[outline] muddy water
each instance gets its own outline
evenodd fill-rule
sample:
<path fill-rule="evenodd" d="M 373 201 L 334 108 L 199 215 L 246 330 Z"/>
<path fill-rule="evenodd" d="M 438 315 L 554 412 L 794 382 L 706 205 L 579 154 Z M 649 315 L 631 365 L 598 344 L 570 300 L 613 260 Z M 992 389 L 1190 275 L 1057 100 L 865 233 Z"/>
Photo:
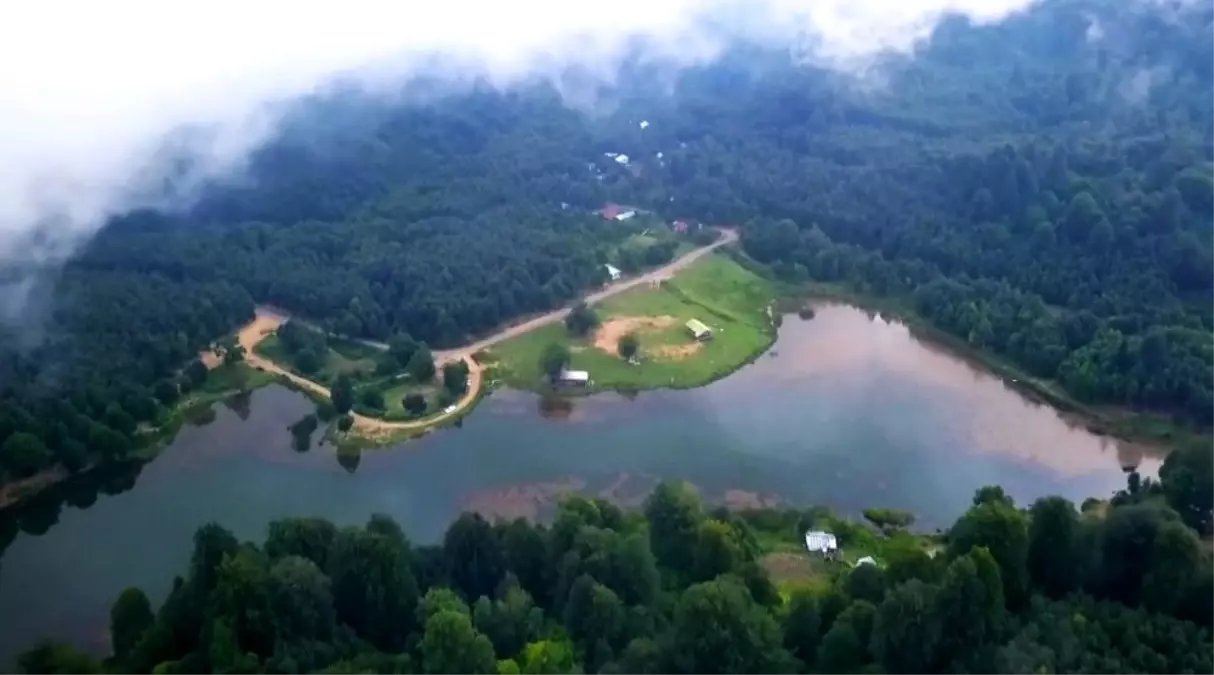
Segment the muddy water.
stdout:
<path fill-rule="evenodd" d="M 0 543 L 12 539 L 0 563 L 0 661 L 7 664 L 15 651 L 41 636 L 53 636 L 104 649 L 109 603 L 126 585 L 141 585 L 158 601 L 187 562 L 193 530 L 210 520 L 219 522 L 243 538 L 260 539 L 271 519 L 315 514 L 342 523 L 362 523 L 375 511 L 396 516 L 415 541 L 433 541 L 462 508 L 510 517 L 544 516 L 561 494 L 577 490 L 636 505 L 657 479 L 676 476 L 696 483 L 711 499 L 739 506 L 818 503 L 853 513 L 869 505 L 912 509 L 926 528 L 945 526 L 964 509 L 977 486 L 998 482 L 1022 503 L 1044 494 L 1062 494 L 1075 500 L 1108 495 L 1124 484 L 1122 465 L 1141 462 L 1144 473 L 1155 473 L 1159 461 L 1069 425 L 1052 410 L 1026 401 L 1000 381 L 947 354 L 918 342 L 904 327 L 848 307 L 825 306 L 810 321 L 788 317 L 772 352 L 729 378 L 698 390 L 605 395 L 573 401 L 553 401 L 518 392 L 496 392 L 457 429 L 445 430 L 397 449 L 367 453 L 355 462 L 339 462 L 329 446 L 295 451 L 287 426 L 310 408 L 305 398 L 281 388 L 262 389 L 245 400 L 216 407 L 214 416 L 184 430 L 170 449 L 136 475 L 120 472 L 80 483 L 0 521 Z"/>

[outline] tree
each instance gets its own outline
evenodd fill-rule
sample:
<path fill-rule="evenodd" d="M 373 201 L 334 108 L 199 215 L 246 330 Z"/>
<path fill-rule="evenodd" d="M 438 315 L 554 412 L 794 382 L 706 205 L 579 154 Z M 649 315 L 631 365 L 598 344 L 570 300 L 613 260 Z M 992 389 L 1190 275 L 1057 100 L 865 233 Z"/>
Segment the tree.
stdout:
<path fill-rule="evenodd" d="M 443 540 L 447 576 L 455 587 L 469 598 L 492 595 L 505 576 L 505 559 L 492 527 L 480 514 L 464 513 L 448 529 Z"/>
<path fill-rule="evenodd" d="M 385 405 L 383 391 L 373 387 L 369 387 L 360 391 L 359 396 L 360 403 L 368 408 L 383 410 Z"/>
<path fill-rule="evenodd" d="M 1029 543 L 1027 557 L 1027 567 L 1032 584 L 1052 597 L 1058 598 L 1078 589 L 1083 581 L 1085 573 L 1084 557 L 1079 549 L 1080 525 L 1077 513 L 1072 503 L 1060 497 L 1047 497 L 1036 501 L 1030 509 Z"/>
<path fill-rule="evenodd" d="M 558 343 L 549 343 L 542 352 L 539 365 L 542 373 L 546 375 L 551 382 L 556 382 L 569 363 L 571 358 L 569 350 L 565 345 Z"/>
<path fill-rule="evenodd" d="M 0 446 L 0 467 L 14 476 L 20 478 L 24 478 L 32 475 L 38 471 L 46 468 L 51 464 L 52 456 L 39 437 L 33 434 L 25 432 L 17 432 L 7 438 Z"/>
<path fill-rule="evenodd" d="M 334 524 L 321 518 L 306 517 L 274 520 L 269 526 L 264 549 L 267 555 L 272 559 L 297 556 L 310 561 L 322 569 L 327 569 L 329 556 L 338 532 Z"/>
<path fill-rule="evenodd" d="M 804 590 L 798 590 L 793 593 L 789 600 L 787 616 L 784 621 L 783 645 L 790 653 L 804 664 L 812 665 L 816 662 L 818 648 L 821 638 L 821 619 L 816 595 Z"/>
<path fill-rule="evenodd" d="M 413 392 L 406 395 L 402 400 L 402 407 L 408 413 L 415 416 L 423 414 L 426 410 L 428 405 L 423 395 L 417 392 Z"/>
<path fill-rule="evenodd" d="M 205 383 L 209 372 L 207 367 L 201 360 L 195 359 L 189 363 L 184 372 L 185 375 L 195 388 L 200 386 Z"/>
<path fill-rule="evenodd" d="M 885 594 L 887 585 L 884 571 L 875 565 L 863 564 L 855 566 L 848 574 L 845 581 L 845 586 L 847 594 L 854 599 L 867 601 L 875 604 L 881 602 Z"/>
<path fill-rule="evenodd" d="M 467 391 L 469 371 L 467 362 L 462 359 L 457 361 L 445 363 L 443 367 L 442 376 L 443 387 L 454 396 L 461 396 Z"/>
<path fill-rule="evenodd" d="M 461 673 L 484 674 L 496 673 L 496 656 L 488 638 L 476 632 L 467 614 L 446 610 L 433 614 L 426 622 L 420 648 L 422 663 L 426 673 Z"/>
<path fill-rule="evenodd" d="M 644 513 L 650 524 L 650 547 L 660 564 L 684 574 L 691 574 L 694 560 L 699 525 L 703 517 L 700 500 L 691 487 L 685 483 L 661 482 L 644 502 Z"/>
<path fill-rule="evenodd" d="M 598 325 L 599 321 L 597 315 L 584 301 L 574 306 L 565 319 L 565 323 L 569 331 L 576 336 L 585 336 L 594 328 Z"/>
<path fill-rule="evenodd" d="M 154 394 L 157 400 L 164 405 L 170 405 L 176 402 L 181 394 L 177 383 L 169 379 L 163 379 L 156 383 L 154 390 Z"/>
<path fill-rule="evenodd" d="M 574 581 L 570 589 L 562 615 L 562 622 L 575 642 L 584 648 L 592 647 L 599 638 L 610 645 L 618 645 L 624 637 L 625 609 L 618 596 L 610 589 L 604 586 L 588 575 L 583 574 Z"/>
<path fill-rule="evenodd" d="M 863 511 L 864 518 L 887 534 L 894 531 L 905 529 L 915 522 L 915 516 L 908 512 L 894 509 L 880 508 L 870 508 Z"/>
<path fill-rule="evenodd" d="M 422 345 L 413 353 L 408 362 L 407 369 L 411 377 L 418 382 L 428 382 L 434 379 L 436 372 L 436 368 L 432 354 L 428 348 Z"/>
<path fill-rule="evenodd" d="M 520 668 L 520 672 L 526 675 L 556 675 L 581 672 L 576 660 L 573 645 L 567 641 L 543 640 L 527 644 L 523 650 Z"/>
<path fill-rule="evenodd" d="M 986 553 L 984 549 L 976 549 L 966 555 L 953 561 L 945 571 L 939 590 L 934 599 L 935 607 L 932 611 L 939 623 L 939 664 L 957 663 L 957 667 L 969 669 L 979 667 L 976 657 L 983 648 L 995 640 L 1003 620 L 1003 593 L 1001 582 L 989 587 L 980 576 L 975 556 Z"/>
<path fill-rule="evenodd" d="M 114 656 L 121 661 L 127 657 L 155 620 L 150 603 L 143 591 L 137 588 L 127 588 L 118 597 L 111 608 L 110 617 L 110 629 L 111 643 Z"/>
<path fill-rule="evenodd" d="M 780 672 L 789 666 L 791 656 L 783 647 L 783 636 L 773 617 L 763 608 L 755 603 L 744 585 L 733 579 L 721 578 L 692 586 L 685 591 L 676 604 L 670 631 L 669 655 L 678 672 L 703 673 Z"/>
<path fill-rule="evenodd" d="M 353 418 L 348 414 L 343 414 L 338 418 L 337 425 L 340 432 L 347 432 L 353 427 Z"/>
<path fill-rule="evenodd" d="M 473 609 L 473 622 L 476 629 L 487 636 L 492 643 L 497 654 L 519 654 L 526 644 L 539 637 L 544 619 L 543 611 L 534 604 L 530 595 L 518 585 L 514 579 L 510 577 L 504 590 L 498 599 L 492 601 L 486 596 L 480 596 Z M 524 660 L 523 669 L 527 668 Z"/>
<path fill-rule="evenodd" d="M 413 625 L 414 612 L 418 601 L 418 585 L 408 561 L 407 552 L 400 542 L 359 528 L 345 528 L 338 533 L 330 552 L 327 571 L 332 583 L 333 603 L 338 621 L 348 625 L 381 649 L 399 648 L 409 626 Z"/>
<path fill-rule="evenodd" d="M 635 333 L 627 333 L 619 339 L 617 347 L 618 352 L 621 357 L 627 360 L 631 360 L 637 354 L 639 347 L 639 339 Z"/>
<path fill-rule="evenodd" d="M 833 622 L 823 638 L 818 653 L 818 672 L 838 673 L 859 672 L 865 664 L 870 662 L 868 646 L 872 637 L 877 607 L 866 601 L 855 601 L 845 607 Z"/>
<path fill-rule="evenodd" d="M 349 412 L 353 406 L 354 398 L 353 384 L 348 374 L 342 373 L 336 379 L 331 389 L 331 400 L 334 407 L 339 414 L 345 414 Z"/>
<path fill-rule="evenodd" d="M 71 675 L 76 674 L 91 674 L 104 672 L 101 663 L 92 657 L 79 651 L 70 645 L 44 641 L 19 656 L 17 664 L 21 672 Z"/>
<path fill-rule="evenodd" d="M 941 636 L 941 629 L 935 609 L 936 588 L 917 580 L 911 580 L 891 590 L 877 609 L 872 631 L 871 651 L 888 673 L 928 673 L 938 669 L 938 652 Z"/>
<path fill-rule="evenodd" d="M 714 519 L 706 519 L 698 525 L 692 563 L 692 578 L 696 581 L 708 581 L 720 575 L 733 571 L 743 560 L 743 552 L 734 530 L 729 524 Z"/>
<path fill-rule="evenodd" d="M 1006 601 L 1011 605 L 1016 606 L 1025 601 L 1029 590 L 1027 564 L 1029 542 L 1027 518 L 1003 499 L 982 502 L 970 508 L 957 522 L 950 531 L 948 549 L 951 558 L 963 556 L 976 547 L 986 547 L 999 565 Z"/>
<path fill-rule="evenodd" d="M 388 354 L 391 358 L 391 362 L 398 366 L 401 364 L 409 364 L 414 354 L 421 346 L 408 335 L 395 335 L 388 342 Z"/>
<path fill-rule="evenodd" d="M 1169 505 L 1179 513 L 1186 524 L 1195 529 L 1199 534 L 1208 535 L 1214 532 L 1214 455 L 1206 443 L 1196 442 L 1174 449 L 1167 457 L 1159 472 L 1164 494 Z"/>

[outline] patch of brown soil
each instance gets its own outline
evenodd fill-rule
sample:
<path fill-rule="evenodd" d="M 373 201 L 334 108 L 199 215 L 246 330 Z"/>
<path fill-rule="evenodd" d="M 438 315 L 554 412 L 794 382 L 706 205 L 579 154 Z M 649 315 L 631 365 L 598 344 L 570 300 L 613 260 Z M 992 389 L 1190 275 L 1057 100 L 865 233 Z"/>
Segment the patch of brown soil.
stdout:
<path fill-rule="evenodd" d="M 762 557 L 760 563 L 767 572 L 772 581 L 776 583 L 801 582 L 812 580 L 817 574 L 812 561 L 807 554 L 798 552 L 775 552 Z"/>
<path fill-rule="evenodd" d="M 213 369 L 217 368 L 223 364 L 223 356 L 216 351 L 208 349 L 200 352 L 199 357 L 203 364 L 209 369 Z"/>
<path fill-rule="evenodd" d="M 516 486 L 511 486 L 498 490 L 476 493 L 462 502 L 462 510 L 476 512 L 488 518 L 499 518 L 510 520 L 521 518 L 536 520 L 546 511 L 555 507 L 558 501 L 566 495 L 584 489 L 586 485 L 585 481 L 579 478 L 571 477 L 559 481 L 545 482 Z"/>
<path fill-rule="evenodd" d="M 691 356 L 698 352 L 702 346 L 702 342 L 695 341 L 684 345 L 665 345 L 649 350 L 652 355 L 660 359 L 675 360 L 680 360 Z"/>
<path fill-rule="evenodd" d="M 594 335 L 594 346 L 599 349 L 610 354 L 618 355 L 618 342 L 625 334 L 647 330 L 660 330 L 672 325 L 677 321 L 674 317 L 664 315 L 649 317 L 615 317 L 608 320 L 599 326 Z"/>

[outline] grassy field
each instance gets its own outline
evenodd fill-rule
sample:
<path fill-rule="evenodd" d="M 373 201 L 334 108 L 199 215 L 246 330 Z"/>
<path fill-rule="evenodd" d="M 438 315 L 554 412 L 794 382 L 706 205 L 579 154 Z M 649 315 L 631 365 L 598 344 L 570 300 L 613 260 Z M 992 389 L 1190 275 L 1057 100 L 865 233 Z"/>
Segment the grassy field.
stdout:
<path fill-rule="evenodd" d="M 270 335 L 257 345 L 255 350 L 260 355 L 288 368 L 295 373 L 317 382 L 329 385 L 341 374 L 348 374 L 356 380 L 373 374 L 375 369 L 375 357 L 379 352 L 374 348 L 353 341 L 330 338 L 325 363 L 319 371 L 309 374 L 299 371 L 291 357 L 282 346 L 276 335 Z"/>
<path fill-rule="evenodd" d="M 685 388 L 703 385 L 727 374 L 757 357 L 774 341 L 775 331 L 767 310 L 776 297 L 771 284 L 726 257 L 713 255 L 697 262 L 660 286 L 638 288 L 605 301 L 594 307 L 601 324 L 596 332 L 584 338 L 571 337 L 563 323 L 547 326 L 492 348 L 488 354 L 496 377 L 510 386 L 533 389 L 545 387 L 539 366 L 542 350 L 552 341 L 567 344 L 572 352 L 571 368 L 590 371 L 593 390 L 616 389 Z M 630 364 L 614 352 L 619 335 L 632 330 L 639 338 L 640 348 L 638 364 Z M 685 327 L 686 320 L 695 318 L 708 325 L 714 332 L 713 340 L 697 344 Z"/>
<path fill-rule="evenodd" d="M 438 386 L 434 383 L 423 384 L 415 382 L 408 378 L 404 378 L 383 390 L 386 413 L 384 417 L 388 419 L 408 419 L 420 417 L 438 412 L 439 408 L 438 393 Z M 424 396 L 427 404 L 426 410 L 419 415 L 412 415 L 404 410 L 402 403 L 405 396 L 411 393 L 418 393 Z"/>

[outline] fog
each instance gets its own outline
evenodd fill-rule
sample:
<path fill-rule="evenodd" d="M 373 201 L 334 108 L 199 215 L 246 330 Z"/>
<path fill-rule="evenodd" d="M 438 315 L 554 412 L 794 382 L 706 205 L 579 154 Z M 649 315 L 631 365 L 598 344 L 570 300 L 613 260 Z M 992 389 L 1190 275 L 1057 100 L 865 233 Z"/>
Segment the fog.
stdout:
<path fill-rule="evenodd" d="M 844 72 L 863 73 L 874 58 L 888 52 L 912 53 L 947 12 L 961 13 L 978 22 L 999 21 L 1034 0 L 615 0 L 611 2 L 570 2 L 566 0 L 518 0 L 508 3 L 462 0 L 426 3 L 350 0 L 340 3 L 289 3 L 282 0 L 183 2 L 128 0 L 90 3 L 44 0 L 10 3 L 0 30 L 0 271 L 58 264 L 112 216 L 135 207 L 182 205 L 206 179 L 238 173 L 246 156 L 273 133 L 283 105 L 341 76 L 359 78 L 377 87 L 416 73 L 455 78 L 476 72 L 501 87 L 572 64 L 609 81 L 630 42 L 643 37 L 654 54 L 677 65 L 709 61 L 733 38 L 796 48 L 798 55 Z M 167 173 L 164 149 L 170 138 L 175 151 L 194 158 L 189 171 Z M 205 128 L 206 134 L 175 135 L 183 127 Z"/>

